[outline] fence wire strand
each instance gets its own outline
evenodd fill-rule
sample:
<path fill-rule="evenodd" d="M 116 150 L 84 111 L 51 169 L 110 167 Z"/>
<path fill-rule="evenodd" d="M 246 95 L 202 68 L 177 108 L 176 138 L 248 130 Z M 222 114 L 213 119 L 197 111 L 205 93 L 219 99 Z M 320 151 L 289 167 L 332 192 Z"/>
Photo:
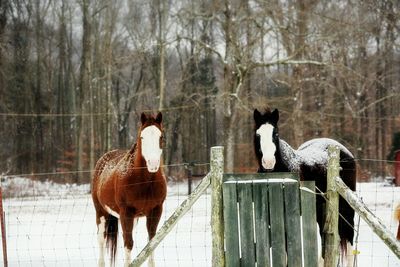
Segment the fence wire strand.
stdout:
<path fill-rule="evenodd" d="M 77 193 L 74 190 L 63 192 L 63 187 L 57 187 L 57 193 L 53 196 L 20 197 L 8 198 L 4 200 L 6 212 L 7 236 L 10 241 L 9 248 L 9 263 L 13 266 L 39 265 L 80 266 L 91 266 L 96 263 L 98 255 L 96 227 L 93 207 L 87 187 Z M 211 238 L 209 220 L 211 205 L 209 195 L 205 194 L 200 201 L 186 216 L 184 221 L 178 225 L 170 239 L 166 239 L 156 251 L 157 256 L 156 263 L 162 266 L 207 266 L 210 262 Z M 365 230 L 365 225 L 358 216 L 358 222 L 353 228 L 355 233 L 354 248 L 355 257 L 354 262 L 360 266 L 386 266 L 391 267 L 396 260 L 389 252 L 382 253 L 381 245 L 374 235 Z M 358 183 L 357 187 L 362 196 L 367 195 L 368 199 L 363 202 L 381 217 L 392 229 L 396 226 L 392 218 L 394 204 L 400 201 L 400 190 L 387 184 L 381 179 L 379 183 Z M 167 219 L 169 214 L 187 197 L 187 189 L 186 184 L 170 180 L 168 186 L 169 192 L 168 201 L 163 219 Z M 3 175 L 3 178 L 10 178 L 39 176 L 76 174 L 82 172 L 89 173 L 93 170 L 55 172 Z M 135 247 L 134 251 L 138 252 L 147 239 L 144 220 L 140 220 L 138 230 L 134 233 Z M 186 166 L 193 165 L 189 162 L 162 165 L 165 168 L 182 168 L 182 172 Z M 325 196 L 317 186 L 314 194 L 319 195 L 326 200 Z M 199 167 L 208 166 L 210 163 L 194 163 Z M 121 265 L 124 257 L 120 254 L 117 265 Z M 119 243 L 119 251 L 123 253 L 123 245 Z M 375 161 L 372 159 L 356 159 L 360 161 Z M 351 225 L 340 213 L 339 215 L 346 223 Z M 393 162 L 376 159 L 377 162 Z M 366 257 L 369 265 L 365 265 Z M 177 260 L 170 260 L 173 256 Z M 389 201 L 383 200 L 384 196 Z"/>

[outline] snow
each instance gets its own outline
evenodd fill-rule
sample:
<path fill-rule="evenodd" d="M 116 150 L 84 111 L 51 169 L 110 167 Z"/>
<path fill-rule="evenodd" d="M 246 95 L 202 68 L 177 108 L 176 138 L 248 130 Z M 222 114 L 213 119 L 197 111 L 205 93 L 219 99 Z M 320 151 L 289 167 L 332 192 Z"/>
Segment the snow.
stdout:
<path fill-rule="evenodd" d="M 353 157 L 352 153 L 348 149 L 338 142 L 332 139 L 326 138 L 316 138 L 308 141 L 304 143 L 295 151 L 285 140 L 280 139 L 280 145 L 281 155 L 285 162 L 287 162 L 291 171 L 298 171 L 302 163 L 311 166 L 317 164 L 326 166 L 328 161 L 328 146 L 333 145 L 339 147 L 340 150 Z"/>
<path fill-rule="evenodd" d="M 9 266 L 96 266 L 99 252 L 97 241 L 97 231 L 95 223 L 95 212 L 89 192 L 89 185 L 61 185 L 48 182 L 41 183 L 37 182 L 33 183 L 27 179 L 19 178 L 13 182 L 14 189 L 20 183 L 24 189 L 18 197 L 3 199 L 6 220 Z M 210 190 L 206 194 L 202 195 L 191 210 L 186 214 L 172 231 L 154 252 L 156 266 L 211 266 L 211 231 L 210 222 L 211 206 Z M 371 211 L 375 213 L 394 234 L 398 223 L 394 221 L 393 214 L 394 204 L 400 202 L 400 188 L 387 186 L 383 183 L 359 183 L 357 192 Z M 361 219 L 359 224 L 357 215 L 355 221 L 358 232 L 357 249 L 360 253 L 357 258 L 359 266 L 368 267 L 400 266 L 400 261 L 369 228 Z M 164 207 L 164 212 L 159 227 L 187 197 L 187 184 L 171 182 L 168 188 L 169 192 Z M 147 242 L 145 219 L 140 219 L 134 234 L 135 245 L 132 254 L 132 259 Z M 122 266 L 124 257 L 124 251 L 120 234 L 118 246 L 117 266 Z M 6 185 L 10 185 L 12 181 L 2 182 L 3 191 L 7 189 Z M 35 190 L 29 190 L 26 184 L 34 184 Z M 109 258 L 107 257 L 105 266 L 109 266 Z M 39 188 L 43 189 L 44 193 L 39 194 Z M 27 194 L 34 192 L 35 196 Z"/>

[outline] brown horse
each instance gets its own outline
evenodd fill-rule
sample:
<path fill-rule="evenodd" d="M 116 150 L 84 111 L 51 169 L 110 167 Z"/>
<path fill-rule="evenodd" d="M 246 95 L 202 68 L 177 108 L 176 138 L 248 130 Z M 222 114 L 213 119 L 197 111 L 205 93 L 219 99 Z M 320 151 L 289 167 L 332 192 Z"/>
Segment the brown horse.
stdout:
<path fill-rule="evenodd" d="M 92 196 L 96 212 L 96 221 L 98 228 L 98 240 L 100 248 L 99 266 L 105 266 L 104 253 L 107 244 L 111 255 L 111 265 L 115 264 L 118 230 L 118 218 L 121 224 L 123 234 L 125 253 L 125 266 L 129 265 L 131 261 L 130 255 L 133 245 L 132 231 L 137 218 L 145 215 L 149 240 L 154 237 L 161 216 L 163 203 L 166 197 L 166 180 L 160 167 L 161 162 L 163 130 L 162 125 L 162 114 L 160 113 L 155 117 L 141 113 L 141 123 L 136 142 L 129 151 L 115 150 L 106 153 L 97 161 L 92 182 Z M 154 265 L 152 254 L 149 259 L 149 265 Z"/>

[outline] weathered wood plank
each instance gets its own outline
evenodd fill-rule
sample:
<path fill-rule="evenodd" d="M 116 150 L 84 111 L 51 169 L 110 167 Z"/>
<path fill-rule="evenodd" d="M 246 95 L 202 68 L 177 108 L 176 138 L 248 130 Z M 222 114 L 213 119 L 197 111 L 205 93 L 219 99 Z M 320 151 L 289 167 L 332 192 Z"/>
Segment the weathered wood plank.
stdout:
<path fill-rule="evenodd" d="M 222 193 L 222 185 L 224 166 L 224 154 L 223 156 L 224 148 L 221 146 L 211 147 L 210 158 L 210 170 L 212 191 L 211 196 L 211 201 L 212 205 L 211 210 L 211 230 L 213 238 L 212 239 L 212 266 L 217 267 L 225 267 L 224 240 L 223 202 Z"/>
<path fill-rule="evenodd" d="M 270 217 L 271 240 L 272 260 L 272 266 L 286 266 L 285 240 L 284 217 L 283 189 L 281 183 L 270 183 L 269 186 Z"/>
<path fill-rule="evenodd" d="M 222 187 L 223 193 L 223 205 L 224 223 L 225 245 L 225 262 L 227 267 L 240 266 L 239 238 L 238 209 L 236 183 L 224 183 Z"/>
<path fill-rule="evenodd" d="M 338 146 L 329 146 L 328 151 L 328 164 L 327 175 L 326 206 L 326 217 L 323 229 L 325 240 L 324 267 L 333 267 L 337 266 L 339 257 L 339 236 L 338 232 L 339 216 L 339 196 L 336 190 L 336 187 L 334 179 L 335 177 L 339 176 L 339 158 L 340 152 Z"/>
<path fill-rule="evenodd" d="M 313 192 L 309 192 L 308 190 L 300 190 L 301 198 L 301 207 L 303 235 L 304 266 L 314 267 L 318 267 L 318 251 L 317 232 L 316 209 L 315 186 L 315 181 L 304 181 L 300 184 L 307 189 L 311 190 Z"/>
<path fill-rule="evenodd" d="M 286 237 L 287 247 L 288 267 L 297 267 L 302 265 L 301 231 L 300 212 L 299 183 L 285 183 L 284 186 L 285 217 Z"/>
<path fill-rule="evenodd" d="M 244 174 L 224 174 L 223 177 L 223 182 L 230 181 L 246 181 L 252 180 L 273 179 L 290 179 L 299 180 L 299 177 L 297 173 L 283 172 L 272 172 L 270 173 L 264 173 Z"/>
<path fill-rule="evenodd" d="M 255 252 L 253 218 L 253 212 L 252 189 L 252 184 L 248 184 L 237 182 L 237 189 L 239 208 L 240 239 L 241 249 L 241 266 L 255 266 Z"/>
<path fill-rule="evenodd" d="M 268 183 L 253 183 L 253 196 L 255 217 L 256 249 L 256 256 L 257 266 L 263 266 L 267 267 L 270 266 L 270 237 L 269 222 L 269 218 Z"/>

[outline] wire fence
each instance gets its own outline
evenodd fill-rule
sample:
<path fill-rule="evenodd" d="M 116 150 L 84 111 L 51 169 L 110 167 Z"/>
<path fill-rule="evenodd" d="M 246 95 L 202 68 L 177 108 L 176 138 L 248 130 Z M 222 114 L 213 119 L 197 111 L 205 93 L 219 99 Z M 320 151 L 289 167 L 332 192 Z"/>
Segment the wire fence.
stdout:
<path fill-rule="evenodd" d="M 49 181 L 37 181 L 17 175 L 2 176 L 1 185 L 3 191 L 9 266 L 96 266 L 98 258 L 97 229 L 95 221 L 95 212 L 90 193 L 90 185 L 62 184 Z M 208 191 L 196 203 L 190 211 L 182 219 L 156 250 L 154 254 L 157 266 L 211 266 L 211 228 L 210 224 L 211 208 L 211 202 L 210 192 Z M 393 220 L 393 212 L 396 204 L 400 202 L 400 187 L 394 187 L 389 179 L 384 179 L 380 177 L 364 183 L 357 183 L 357 193 L 372 212 L 378 216 L 393 233 L 397 232 L 398 221 Z M 400 266 L 399 260 L 372 231 L 364 221 L 355 215 L 355 235 L 353 252 L 356 256 L 356 266 L 374 266 L 385 267 Z M 180 181 L 168 179 L 168 193 L 159 227 L 187 197 L 189 188 L 187 181 Z M 133 258 L 146 244 L 148 239 L 144 217 L 139 222 L 134 231 L 134 241 Z M 120 232 L 116 266 L 122 266 L 124 257 L 123 240 Z M 187 163 L 178 163 L 163 167 L 177 169 L 178 172 L 187 173 Z M 198 179 L 192 179 L 193 189 L 198 184 L 201 178 L 193 172 Z M 207 162 L 200 165 L 207 166 Z"/>
<path fill-rule="evenodd" d="M 7 234 L 8 258 L 9 266 L 96 266 L 98 258 L 97 229 L 95 218 L 95 211 L 90 193 L 90 185 L 66 185 L 49 182 L 32 181 L 26 178 L 13 176 L 3 178 L 2 187 L 5 193 L 3 202 L 5 211 Z M 173 231 L 161 244 L 155 252 L 155 258 L 157 266 L 209 266 L 211 257 L 211 233 L 209 219 L 211 206 L 209 194 L 204 194 L 195 205 L 178 224 Z M 188 183 L 168 180 L 168 196 L 164 204 L 164 210 L 159 226 L 172 214 L 187 197 L 188 193 Z M 146 245 L 148 240 L 145 219 L 140 219 L 134 231 L 134 242 L 133 257 Z M 116 266 L 122 266 L 124 257 L 123 238 L 120 230 Z M 178 168 L 185 172 L 184 165 L 178 164 L 173 167 Z M 196 186 L 200 179 L 193 179 L 193 186 Z"/>

